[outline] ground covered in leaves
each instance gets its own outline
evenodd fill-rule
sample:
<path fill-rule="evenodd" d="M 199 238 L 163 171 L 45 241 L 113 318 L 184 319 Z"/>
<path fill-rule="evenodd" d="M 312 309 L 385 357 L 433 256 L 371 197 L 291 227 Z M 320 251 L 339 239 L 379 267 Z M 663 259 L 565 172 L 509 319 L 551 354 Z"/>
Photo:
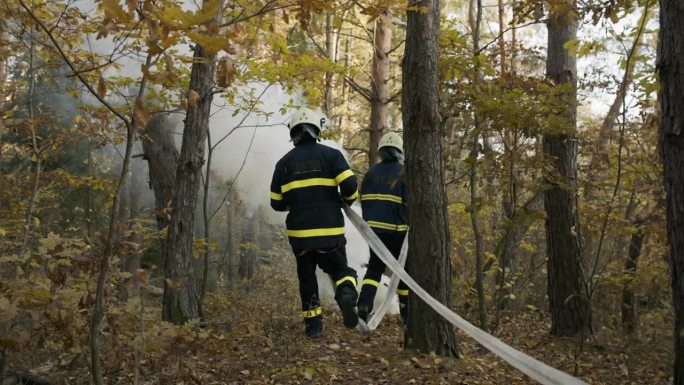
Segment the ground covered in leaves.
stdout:
<path fill-rule="evenodd" d="M 371 336 L 343 328 L 339 312 L 333 307 L 325 311 L 324 338 L 312 341 L 304 337 L 302 320 L 298 317 L 299 305 L 296 276 L 290 266 L 269 266 L 261 269 L 255 279 L 243 286 L 243 295 L 229 297 L 216 294 L 208 307 L 211 318 L 205 330 L 211 334 L 204 342 L 206 349 L 197 349 L 178 360 L 184 362 L 150 383 L 293 384 L 529 384 L 533 382 L 462 334 L 458 333 L 461 359 L 443 359 L 432 355 L 402 350 L 403 334 L 398 316 L 389 316 Z M 627 342 L 604 329 L 586 342 L 580 360 L 574 360 L 578 342 L 574 339 L 559 339 L 548 336 L 548 320 L 540 311 L 531 311 L 504 319 L 498 336 L 505 341 L 545 362 L 572 374 L 577 369 L 582 379 L 593 384 L 668 384 L 671 358 L 671 339 L 657 333 Z M 670 323 L 664 323 L 661 330 L 666 331 Z"/>
<path fill-rule="evenodd" d="M 293 260 L 284 259 L 279 263 L 259 266 L 253 279 L 244 282 L 238 291 L 215 293 L 208 299 L 205 322 L 180 328 L 157 321 L 159 295 L 149 292 L 145 301 L 147 314 L 143 323 L 137 323 L 133 304 L 131 314 L 110 315 L 104 329 L 106 382 L 113 384 L 134 384 L 134 372 L 139 371 L 138 384 L 490 384 L 529 384 L 533 382 L 458 331 L 460 359 L 447 359 L 402 349 L 403 332 L 397 315 L 389 315 L 372 335 L 362 334 L 355 330 L 346 330 L 342 325 L 340 314 L 334 306 L 324 310 L 324 336 L 312 341 L 304 337 Z M 580 359 L 574 360 L 578 340 L 553 338 L 548 335 L 548 319 L 542 312 L 531 309 L 504 317 L 496 335 L 516 348 L 571 374 L 577 372 L 581 378 L 592 384 L 669 384 L 672 355 L 669 320 L 656 317 L 641 319 L 650 332 L 628 341 L 608 329 L 601 329 L 585 343 Z M 87 351 L 68 360 L 64 358 L 43 371 L 54 383 L 89 384 Z M 131 341 L 128 345 L 116 344 L 127 339 Z"/>

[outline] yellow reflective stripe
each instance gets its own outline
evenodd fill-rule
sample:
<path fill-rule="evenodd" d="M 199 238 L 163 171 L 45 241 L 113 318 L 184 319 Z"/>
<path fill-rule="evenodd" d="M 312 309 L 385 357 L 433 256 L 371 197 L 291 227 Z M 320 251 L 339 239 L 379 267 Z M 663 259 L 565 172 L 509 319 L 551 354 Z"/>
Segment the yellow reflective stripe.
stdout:
<path fill-rule="evenodd" d="M 281 186 L 282 193 L 285 193 L 293 189 L 308 187 L 317 186 L 328 186 L 335 187 L 337 184 L 335 180 L 330 178 L 311 178 L 302 180 L 294 181 Z"/>
<path fill-rule="evenodd" d="M 371 200 L 375 200 L 390 201 L 392 202 L 401 204 L 403 199 L 399 196 L 387 194 L 363 194 L 361 198 L 362 201 Z"/>
<path fill-rule="evenodd" d="M 357 285 L 355 277 L 347 276 L 337 281 L 336 282 L 336 286 L 338 286 L 347 281 L 351 281 L 355 288 Z"/>
<path fill-rule="evenodd" d="M 338 174 L 335 178 L 336 183 L 339 184 L 341 183 L 348 178 L 354 175 L 352 171 L 349 169 L 348 169 Z"/>
<path fill-rule="evenodd" d="M 303 311 L 301 315 L 305 318 L 311 318 L 316 316 L 322 314 L 322 310 L 320 306 L 313 309 L 307 311 Z"/>
<path fill-rule="evenodd" d="M 368 225 L 373 228 L 377 228 L 395 231 L 407 231 L 409 226 L 405 225 L 397 225 L 389 223 L 374 221 L 369 220 L 368 222 L 367 220 Z"/>
<path fill-rule="evenodd" d="M 364 279 L 362 282 L 363 285 L 370 285 L 376 287 L 380 286 L 379 285 L 379 282 L 371 279 Z"/>
<path fill-rule="evenodd" d="M 403 289 L 405 290 L 399 289 L 397 289 L 396 293 L 401 296 L 408 296 L 409 294 L 409 289 Z"/>
<path fill-rule="evenodd" d="M 283 199 L 283 195 L 278 193 L 272 192 L 270 194 L 271 199 L 276 200 L 281 200 Z"/>
<path fill-rule="evenodd" d="M 344 198 L 347 200 L 354 200 L 358 197 L 359 193 L 358 190 L 354 192 L 355 193 L 350 196 Z"/>
<path fill-rule="evenodd" d="M 344 235 L 344 227 L 337 227 L 335 228 L 322 228 L 318 229 L 298 230 L 287 230 L 288 236 L 297 238 L 310 237 L 323 236 L 327 236 Z"/>

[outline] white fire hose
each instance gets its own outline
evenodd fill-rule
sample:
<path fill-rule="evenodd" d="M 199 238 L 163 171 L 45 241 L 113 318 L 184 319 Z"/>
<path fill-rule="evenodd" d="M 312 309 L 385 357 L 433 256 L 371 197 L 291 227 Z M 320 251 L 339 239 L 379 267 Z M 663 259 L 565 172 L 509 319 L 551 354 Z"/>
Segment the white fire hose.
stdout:
<path fill-rule="evenodd" d="M 394 274 L 392 280 L 401 280 L 419 297 L 439 314 L 490 351 L 531 378 L 544 385 L 588 385 L 587 383 L 566 373 L 552 367 L 506 344 L 497 338 L 483 331 L 467 321 L 432 297 L 409 276 L 402 266 L 391 254 L 377 236 L 360 216 L 348 206 L 342 205 L 347 216 L 371 248 Z M 375 322 L 374 317 L 381 315 L 379 311 L 371 319 L 367 328 L 371 330 L 370 326 L 374 325 L 376 327 L 382 316 Z M 407 243 L 408 235 L 402 247 L 402 257 L 406 258 Z M 395 290 L 390 287 L 390 295 Z"/>

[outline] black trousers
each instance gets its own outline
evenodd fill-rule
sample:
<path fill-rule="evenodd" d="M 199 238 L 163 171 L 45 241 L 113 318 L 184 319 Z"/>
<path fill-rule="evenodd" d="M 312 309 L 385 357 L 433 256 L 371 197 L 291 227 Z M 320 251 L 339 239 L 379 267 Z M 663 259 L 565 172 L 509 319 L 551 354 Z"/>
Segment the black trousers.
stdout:
<path fill-rule="evenodd" d="M 334 249 L 326 250 L 293 250 L 296 256 L 299 287 L 303 316 L 306 321 L 320 320 L 322 311 L 321 312 L 319 293 L 316 272 L 316 266 L 320 267 L 325 273 L 329 274 L 335 283 L 336 287 L 336 293 L 335 298 L 339 303 L 339 296 L 345 294 L 353 296 L 355 301 L 357 297 L 356 284 L 357 274 L 355 270 L 348 266 L 345 248 L 344 245 Z"/>
<path fill-rule="evenodd" d="M 382 276 L 386 268 L 386 266 L 371 248 L 370 256 L 358 303 L 367 306 L 372 311 L 374 299 Z M 376 234 L 388 249 L 393 256 L 398 259 L 405 236 L 407 232 L 400 232 L 384 233 L 376 232 Z M 409 291 L 407 286 L 404 282 L 400 282 L 397 291 L 399 298 L 401 315 L 405 317 L 407 310 L 408 297 Z"/>

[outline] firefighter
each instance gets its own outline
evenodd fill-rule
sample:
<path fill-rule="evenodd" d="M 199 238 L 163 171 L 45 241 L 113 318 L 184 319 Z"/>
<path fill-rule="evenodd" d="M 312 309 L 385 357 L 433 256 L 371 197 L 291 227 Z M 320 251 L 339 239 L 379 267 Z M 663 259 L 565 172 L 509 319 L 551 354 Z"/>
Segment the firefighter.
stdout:
<path fill-rule="evenodd" d="M 408 229 L 407 196 L 406 186 L 404 181 L 403 152 L 403 139 L 396 133 L 391 132 L 384 135 L 379 142 L 379 155 L 382 159 L 380 163 L 370 168 L 363 180 L 360 191 L 363 217 L 394 257 L 398 258 L 405 237 Z M 366 273 L 362 282 L 362 286 L 357 305 L 358 316 L 365 321 L 372 310 L 376 292 L 385 269 L 385 265 L 371 248 Z M 408 312 L 408 300 L 409 290 L 404 282 L 400 282 L 397 291 L 400 307 L 400 314 L 405 325 Z"/>
<path fill-rule="evenodd" d="M 300 295 L 306 335 L 310 338 L 319 338 L 322 332 L 322 313 L 315 271 L 317 266 L 330 276 L 335 284 L 335 299 L 342 312 L 344 325 L 348 328 L 356 327 L 358 319 L 355 307 L 357 299 L 356 271 L 348 266 L 345 247 L 344 220 L 341 208 L 343 204 L 351 205 L 358 198 L 357 181 L 347 162 L 340 151 L 318 143 L 326 119 L 308 109 L 300 109 L 292 118 L 288 125 L 294 148 L 277 162 L 271 184 L 271 207 L 278 211 L 289 211 L 286 220 L 288 239 L 296 258 Z"/>

